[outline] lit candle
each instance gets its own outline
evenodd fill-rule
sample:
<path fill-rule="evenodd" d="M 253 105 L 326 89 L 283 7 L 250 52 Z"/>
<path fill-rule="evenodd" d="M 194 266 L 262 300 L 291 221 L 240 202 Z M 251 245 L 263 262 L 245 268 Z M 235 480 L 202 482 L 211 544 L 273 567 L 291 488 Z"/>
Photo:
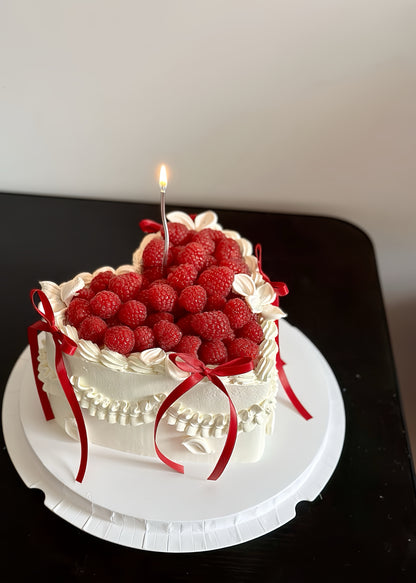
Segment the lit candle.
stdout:
<path fill-rule="evenodd" d="M 167 263 L 169 244 L 169 235 L 167 226 L 166 213 L 165 207 L 166 203 L 165 198 L 167 186 L 167 178 L 166 169 L 164 165 L 162 165 L 160 172 L 159 184 L 160 188 L 161 202 L 161 215 L 165 238 L 163 260 L 162 264 L 163 268 L 163 271 L 165 271 Z"/>

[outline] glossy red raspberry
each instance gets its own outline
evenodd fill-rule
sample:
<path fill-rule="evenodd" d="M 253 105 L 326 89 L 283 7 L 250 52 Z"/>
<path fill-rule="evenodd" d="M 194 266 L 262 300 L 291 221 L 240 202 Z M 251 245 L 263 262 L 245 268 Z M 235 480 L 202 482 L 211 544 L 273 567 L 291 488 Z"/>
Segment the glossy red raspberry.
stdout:
<path fill-rule="evenodd" d="M 213 295 L 223 296 L 226 297 L 231 289 L 234 278 L 234 272 L 226 266 L 212 266 L 201 273 L 198 278 L 197 283 L 205 288 L 208 296 Z"/>
<path fill-rule="evenodd" d="M 167 281 L 175 290 L 180 291 L 185 288 L 193 284 L 198 276 L 198 272 L 197 268 L 193 265 L 188 263 L 184 263 L 175 268 L 172 272 L 167 275 Z"/>
<path fill-rule="evenodd" d="M 118 295 L 111 291 L 107 290 L 103 290 L 95 295 L 90 302 L 90 306 L 93 314 L 103 319 L 110 318 L 116 314 L 118 310 L 121 305 L 121 301 Z"/>
<path fill-rule="evenodd" d="M 144 267 L 156 267 L 161 266 L 163 262 L 164 250 L 165 243 L 164 239 L 159 238 L 155 238 L 150 240 L 143 251 L 142 259 L 142 263 Z M 169 249 L 168 255 L 167 264 L 170 264 L 171 255 L 171 251 Z"/>
<path fill-rule="evenodd" d="M 162 320 L 167 320 L 165 321 L 173 322 L 174 321 L 174 317 L 172 313 L 163 311 L 161 312 L 154 312 L 148 315 L 145 321 L 145 325 L 150 327 L 153 328 L 154 324 Z"/>
<path fill-rule="evenodd" d="M 225 297 L 221 295 L 217 295 L 216 294 L 208 296 L 205 308 L 205 311 L 219 310 L 222 311 L 227 301 Z"/>
<path fill-rule="evenodd" d="M 203 230 L 198 232 L 193 236 L 192 241 L 199 243 L 203 246 L 207 254 L 212 254 L 215 250 L 215 243 L 213 239 L 208 231 Z"/>
<path fill-rule="evenodd" d="M 231 259 L 224 259 L 220 261 L 219 265 L 229 267 L 235 274 L 240 273 L 241 273 L 249 275 L 250 271 L 247 265 L 243 259 L 233 258 L 229 258 Z"/>
<path fill-rule="evenodd" d="M 248 357 L 254 360 L 258 358 L 259 352 L 259 348 L 257 344 L 247 338 L 240 337 L 228 342 L 227 346 L 228 348 L 228 355 L 230 359 L 241 357 Z"/>
<path fill-rule="evenodd" d="M 214 256 L 220 261 L 233 258 L 239 259 L 242 258 L 240 248 L 238 244 L 235 240 L 229 238 L 225 238 L 217 243 L 217 244 Z"/>
<path fill-rule="evenodd" d="M 100 272 L 94 276 L 90 283 L 90 290 L 91 288 L 95 294 L 102 290 L 107 289 L 110 279 L 114 276 L 114 272 L 109 270 Z"/>
<path fill-rule="evenodd" d="M 129 354 L 133 350 L 135 343 L 135 338 L 133 330 L 126 326 L 122 325 L 119 325 L 108 328 L 105 332 L 104 337 L 104 343 L 106 347 L 110 350 L 117 352 L 121 354 Z"/>
<path fill-rule="evenodd" d="M 186 226 L 179 223 L 174 222 L 170 222 L 168 225 L 169 240 L 170 244 L 175 245 L 179 245 L 183 244 L 186 240 L 188 236 L 188 230 Z M 164 232 L 162 229 L 162 235 L 164 238 Z"/>
<path fill-rule="evenodd" d="M 141 352 L 155 347 L 155 339 L 154 334 L 151 328 L 147 326 L 138 326 L 134 331 L 135 344 L 133 350 L 135 352 Z"/>
<path fill-rule="evenodd" d="M 199 243 L 195 242 L 189 242 L 178 254 L 177 259 L 180 264 L 186 263 L 194 265 L 198 271 L 201 270 L 204 265 L 207 253 L 203 246 Z"/>
<path fill-rule="evenodd" d="M 226 362 L 228 359 L 228 354 L 226 346 L 222 340 L 213 340 L 211 341 L 207 341 L 202 343 L 200 347 L 198 352 L 200 360 L 206 364 L 220 364 Z"/>
<path fill-rule="evenodd" d="M 88 316 L 91 315 L 91 309 L 88 300 L 77 297 L 74 297 L 67 308 L 66 313 L 66 319 L 69 324 L 77 328 L 83 320 Z"/>
<path fill-rule="evenodd" d="M 196 333 L 206 340 L 223 339 L 227 337 L 232 332 L 228 318 L 222 311 L 212 311 L 210 312 L 203 312 L 192 316 L 192 326 Z"/>
<path fill-rule="evenodd" d="M 176 346 L 175 348 L 175 352 L 196 355 L 201 344 L 201 340 L 198 336 L 192 335 L 184 335 Z"/>
<path fill-rule="evenodd" d="M 148 290 L 148 298 L 149 304 L 154 310 L 161 311 L 165 311 L 170 312 L 173 308 L 177 299 L 177 294 L 175 290 L 169 285 L 164 283 L 154 283 Z"/>
<path fill-rule="evenodd" d="M 119 296 L 123 303 L 136 298 L 143 285 L 143 276 L 135 272 L 130 272 L 115 276 L 109 281 L 108 288 Z"/>
<path fill-rule="evenodd" d="M 181 330 L 184 335 L 194 335 L 195 331 L 192 326 L 192 319 L 193 315 L 192 314 L 188 314 L 188 315 L 182 317 L 178 319 L 176 323 Z"/>
<path fill-rule="evenodd" d="M 101 345 L 103 341 L 104 334 L 107 329 L 107 325 L 102 319 L 97 316 L 87 316 L 81 323 L 78 329 L 78 335 L 80 339 L 88 340 L 97 344 Z"/>
<path fill-rule="evenodd" d="M 169 351 L 175 348 L 177 344 L 178 344 L 182 337 L 182 333 L 179 327 L 173 323 L 169 322 L 165 320 L 161 320 L 154 325 L 153 330 L 155 336 L 156 344 L 165 351 Z"/>
<path fill-rule="evenodd" d="M 235 330 L 242 327 L 250 321 L 252 313 L 247 303 L 242 299 L 239 298 L 229 299 L 225 305 L 223 311 L 227 316 L 230 322 L 231 327 Z"/>
<path fill-rule="evenodd" d="M 182 291 L 179 297 L 179 302 L 180 306 L 184 308 L 188 312 L 193 313 L 197 313 L 203 311 L 207 300 L 207 294 L 205 290 L 202 286 L 198 285 L 192 285 L 194 286 L 189 286 Z"/>
<path fill-rule="evenodd" d="M 237 336 L 244 337 L 249 339 L 257 344 L 259 344 L 263 341 L 264 335 L 262 328 L 258 322 L 251 320 L 241 328 L 237 332 Z"/>
<path fill-rule="evenodd" d="M 94 290 L 89 287 L 85 286 L 85 287 L 78 291 L 75 296 L 76 298 L 85 299 L 89 301 L 93 298 L 95 294 Z"/>
<path fill-rule="evenodd" d="M 130 300 L 123 304 L 122 304 L 117 314 L 118 319 L 120 323 L 128 326 L 133 329 L 143 323 L 146 319 L 147 315 L 147 311 L 146 307 L 142 302 L 135 300 Z"/>

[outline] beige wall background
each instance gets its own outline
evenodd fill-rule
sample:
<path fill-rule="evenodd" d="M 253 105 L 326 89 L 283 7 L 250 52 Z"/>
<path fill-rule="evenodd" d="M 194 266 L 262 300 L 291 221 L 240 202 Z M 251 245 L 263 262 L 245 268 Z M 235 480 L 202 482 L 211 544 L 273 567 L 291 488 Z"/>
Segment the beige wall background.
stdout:
<path fill-rule="evenodd" d="M 416 313 L 416 199 L 416 0 L 211 0 L 204 2 L 196 0 L 72 0 L 66 3 L 53 0 L 3 0 L 0 5 L 0 191 L 146 201 L 158 201 L 157 174 L 161 162 L 169 165 L 169 203 L 203 205 L 330 215 L 343 218 L 363 228 L 371 237 L 376 250 L 407 421 L 414 453 L 416 449 L 416 397 L 413 360 Z"/>

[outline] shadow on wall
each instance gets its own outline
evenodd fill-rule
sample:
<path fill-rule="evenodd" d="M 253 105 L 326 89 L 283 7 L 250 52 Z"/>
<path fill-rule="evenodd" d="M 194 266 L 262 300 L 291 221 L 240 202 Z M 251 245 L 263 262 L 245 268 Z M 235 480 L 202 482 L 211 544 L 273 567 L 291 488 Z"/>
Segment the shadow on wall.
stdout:
<path fill-rule="evenodd" d="M 401 399 L 404 411 L 412 454 L 414 462 L 416 463 L 416 392 L 415 388 L 416 382 L 415 349 L 416 321 L 416 298 L 410 298 L 397 303 L 391 303 L 386 306 L 390 333 L 394 355 L 400 390 Z"/>

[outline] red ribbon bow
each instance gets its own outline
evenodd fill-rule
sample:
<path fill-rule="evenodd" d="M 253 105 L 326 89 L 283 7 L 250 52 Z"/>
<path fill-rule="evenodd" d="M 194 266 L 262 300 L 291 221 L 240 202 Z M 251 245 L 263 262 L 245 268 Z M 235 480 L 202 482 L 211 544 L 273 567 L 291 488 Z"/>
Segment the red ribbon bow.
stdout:
<path fill-rule="evenodd" d="M 63 358 L 63 353 L 70 355 L 74 354 L 77 347 L 76 343 L 59 330 L 56 326 L 53 309 L 47 297 L 43 291 L 36 289 L 32 289 L 30 294 L 31 300 L 34 307 L 43 320 L 36 322 L 28 327 L 28 337 L 35 380 L 40 401 L 46 420 L 50 420 L 54 418 L 54 414 L 47 394 L 43 389 L 43 382 L 39 379 L 38 368 L 38 363 L 39 347 L 37 339 L 37 333 L 43 331 L 48 332 L 52 335 L 55 345 L 55 362 L 56 372 L 61 385 L 75 418 L 77 425 L 81 446 L 81 458 L 78 473 L 76 479 L 78 482 L 82 482 L 86 469 L 88 454 L 88 443 L 86 429 L 84 421 L 80 407 L 67 375 Z M 44 312 L 37 307 L 34 301 L 34 295 L 37 293 L 39 295 Z"/>
<path fill-rule="evenodd" d="M 192 373 L 170 393 L 162 403 L 156 416 L 154 430 L 154 443 L 156 452 L 159 458 L 167 465 L 180 473 L 184 473 L 184 466 L 171 460 L 164 455 L 157 446 L 156 437 L 158 426 L 163 415 L 173 403 L 203 379 L 207 378 L 225 394 L 229 402 L 230 421 L 226 440 L 222 452 L 214 469 L 207 480 L 217 480 L 224 470 L 232 454 L 236 442 L 238 426 L 237 413 L 231 398 L 219 377 L 236 375 L 251 371 L 254 367 L 253 362 L 249 357 L 237 358 L 213 368 L 208 368 L 197 358 L 189 354 L 181 353 L 169 354 L 170 359 L 179 369 Z"/>
<path fill-rule="evenodd" d="M 276 343 L 278 347 L 276 358 L 276 366 L 280 381 L 289 399 L 299 413 L 307 420 L 313 418 L 310 414 L 300 402 L 290 385 L 283 367 L 286 364 L 281 357 L 279 341 L 279 331 L 276 337 Z M 286 296 L 289 292 L 288 288 L 284 282 L 273 282 L 264 272 L 262 268 L 262 249 L 260 244 L 255 245 L 255 253 L 257 258 L 259 271 L 265 280 L 272 286 L 276 293 L 276 297 L 273 303 L 274 306 L 279 306 L 279 296 Z M 277 319 L 275 322 L 278 330 L 279 324 Z"/>
<path fill-rule="evenodd" d="M 162 225 L 150 219 L 144 219 L 139 222 L 139 225 L 142 231 L 148 234 L 151 233 L 156 233 L 162 231 L 163 227 Z"/>

